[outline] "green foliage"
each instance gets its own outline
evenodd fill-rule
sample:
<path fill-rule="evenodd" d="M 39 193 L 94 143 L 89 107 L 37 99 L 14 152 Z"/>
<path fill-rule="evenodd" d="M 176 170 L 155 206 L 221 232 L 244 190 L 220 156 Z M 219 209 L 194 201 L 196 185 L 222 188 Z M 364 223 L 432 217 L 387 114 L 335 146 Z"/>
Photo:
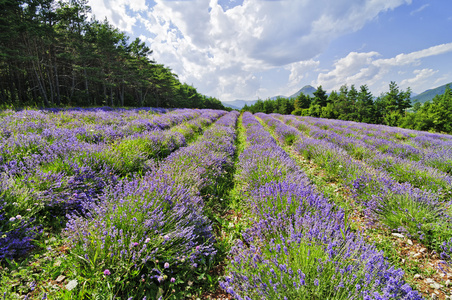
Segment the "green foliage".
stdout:
<path fill-rule="evenodd" d="M 5 83 L 0 86 L 0 101 L 2 108 L 9 107 L 40 106 L 50 107 L 61 106 L 128 106 L 179 107 L 225 109 L 218 99 L 199 94 L 194 87 L 181 83 L 170 69 L 150 59 L 152 51 L 145 43 L 138 38 L 130 42 L 128 36 L 111 25 L 106 19 L 102 22 L 88 18 L 90 9 L 86 1 L 24 0 L 26 1 L 2 1 L 0 17 L 0 62 L 2 69 L 0 80 Z"/>
<path fill-rule="evenodd" d="M 308 109 L 311 103 L 311 97 L 302 93 L 300 93 L 300 95 L 296 98 L 294 102 L 294 106 L 295 110 Z"/>
<path fill-rule="evenodd" d="M 329 101 L 327 96 L 326 91 L 323 90 L 321 85 L 317 88 L 316 92 L 313 93 L 314 95 L 313 103 L 318 105 L 321 107 L 325 107 Z"/>
<path fill-rule="evenodd" d="M 413 112 L 409 112 L 405 117 L 401 119 L 400 126 L 406 128 L 418 130 L 432 130 L 438 132 L 452 133 L 452 114 L 450 113 L 452 110 L 452 91 L 449 85 L 447 85 L 444 94 L 435 96 L 432 101 L 428 101 L 421 105 L 417 104 Z"/>

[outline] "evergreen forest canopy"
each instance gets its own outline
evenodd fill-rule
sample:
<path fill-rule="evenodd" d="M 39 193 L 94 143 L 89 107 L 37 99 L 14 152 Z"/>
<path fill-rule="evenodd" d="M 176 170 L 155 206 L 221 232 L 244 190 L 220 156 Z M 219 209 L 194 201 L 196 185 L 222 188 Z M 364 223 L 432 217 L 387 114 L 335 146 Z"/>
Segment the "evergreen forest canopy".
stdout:
<path fill-rule="evenodd" d="M 0 0 L 0 104 L 13 107 L 34 106 L 135 106 L 204 108 L 225 109 L 218 99 L 202 95 L 192 86 L 181 83 L 171 69 L 150 59 L 151 49 L 138 38 L 129 43 L 129 37 L 106 21 L 88 20 L 90 9 L 86 0 L 55 1 L 51 0 Z"/>
<path fill-rule="evenodd" d="M 274 100 L 260 100 L 250 106 L 246 106 L 241 110 L 253 112 L 288 114 L 354 121 L 375 124 L 382 124 L 418 130 L 452 133 L 452 89 L 447 85 L 444 94 L 435 96 L 432 100 L 424 103 L 411 103 L 411 91 L 409 87 L 406 91 L 401 90 L 395 82 L 390 82 L 388 91 L 375 98 L 366 85 L 360 86 L 359 91 L 353 84 L 350 88 L 346 85 L 328 95 L 322 86 L 318 87 L 313 97 L 302 93 L 295 98 L 285 98 L 279 97 Z"/>

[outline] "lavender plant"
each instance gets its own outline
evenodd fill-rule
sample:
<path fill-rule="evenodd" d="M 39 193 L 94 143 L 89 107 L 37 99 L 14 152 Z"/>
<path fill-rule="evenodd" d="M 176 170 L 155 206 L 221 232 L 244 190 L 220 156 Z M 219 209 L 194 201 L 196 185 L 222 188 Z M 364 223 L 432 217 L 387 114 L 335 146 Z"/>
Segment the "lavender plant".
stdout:
<path fill-rule="evenodd" d="M 201 201 L 179 186 L 166 184 L 164 178 L 157 178 L 152 175 L 130 181 L 121 181 L 118 185 L 108 188 L 98 204 L 87 207 L 89 211 L 86 218 L 74 215 L 70 216 L 65 233 L 71 242 L 71 258 L 76 265 L 80 276 L 89 280 L 90 290 L 94 293 L 113 295 L 124 297 L 129 296 L 149 297 L 168 296 L 177 285 L 187 285 L 186 280 L 192 276 L 197 265 L 215 255 L 214 240 L 208 220 L 202 216 L 202 208 L 196 205 Z"/>
<path fill-rule="evenodd" d="M 268 133 L 250 114 L 245 113 L 243 119 L 249 145 L 240 156 L 239 180 L 247 182 L 238 187 L 245 192 L 242 202 L 251 209 L 254 223 L 246 232 L 243 238 L 231 252 L 232 262 L 229 267 L 229 273 L 221 284 L 222 288 L 237 299 L 318 299 L 322 297 L 340 299 L 362 298 L 369 299 L 384 299 L 395 298 L 420 299 L 420 295 L 402 280 L 403 271 L 393 269 L 375 248 L 366 244 L 361 237 L 350 231 L 343 211 L 315 192 L 315 189 L 296 167 L 295 163 L 283 153 Z M 293 167 L 270 178 L 265 172 L 261 178 L 246 176 L 251 172 L 248 168 L 257 169 L 259 165 L 263 170 L 269 162 L 255 144 L 267 141 L 261 148 L 274 148 L 279 155 L 274 155 L 275 166 L 284 170 L 285 165 Z M 256 155 L 249 155 L 246 151 L 255 151 Z M 278 130 L 277 123 L 273 123 L 274 131 Z"/>
<path fill-rule="evenodd" d="M 196 280 L 199 268 L 207 266 L 213 260 L 216 253 L 210 222 L 203 214 L 203 201 L 198 195 L 208 188 L 209 192 L 222 175 L 224 168 L 232 163 L 231 157 L 234 153 L 234 133 L 232 129 L 237 118 L 237 113 L 231 113 L 222 117 L 193 144 L 175 151 L 157 166 L 142 179 L 137 178 L 129 182 L 125 180 L 113 189 L 108 188 L 107 192 L 94 203 L 86 203 L 85 209 L 87 218 L 80 216 L 72 215 L 67 227 L 68 237 L 72 240 L 71 251 L 74 256 L 74 260 L 83 272 L 83 278 L 107 278 L 102 284 L 94 284 L 90 289 L 94 293 L 105 293 L 124 296 L 132 294 L 136 296 L 180 298 L 187 294 L 188 277 L 193 285 Z M 224 112 L 210 112 L 212 120 Z"/>
<path fill-rule="evenodd" d="M 300 134 L 294 145 L 295 149 L 309 159 L 314 159 L 317 163 L 328 171 L 329 176 L 341 179 L 343 183 L 351 189 L 359 203 L 363 205 L 369 215 L 379 220 L 391 228 L 406 233 L 412 238 L 420 239 L 424 244 L 440 253 L 442 257 L 449 259 L 449 252 L 448 242 L 452 237 L 450 214 L 447 210 L 450 197 L 447 185 L 444 191 L 437 192 L 420 189 L 410 183 L 417 182 L 423 187 L 429 180 L 412 173 L 409 182 L 401 183 L 393 179 L 394 175 L 386 173 L 387 167 L 374 169 L 365 163 L 371 160 L 379 160 L 375 153 L 363 162 L 354 160 L 345 150 L 343 139 L 336 137 L 332 140 L 328 138 L 331 134 L 324 130 L 312 129 L 309 133 L 319 137 L 319 131 L 323 139 L 317 139 L 307 138 Z M 287 125 L 276 123 L 275 133 L 279 136 L 283 137 L 284 132 L 288 130 L 276 130 L 279 126 L 285 128 Z M 441 176 L 435 175 L 433 183 L 443 180 Z M 295 126 L 299 123 L 291 117 L 290 123 Z M 404 164 L 400 166 L 394 163 L 399 168 L 404 168 Z"/>

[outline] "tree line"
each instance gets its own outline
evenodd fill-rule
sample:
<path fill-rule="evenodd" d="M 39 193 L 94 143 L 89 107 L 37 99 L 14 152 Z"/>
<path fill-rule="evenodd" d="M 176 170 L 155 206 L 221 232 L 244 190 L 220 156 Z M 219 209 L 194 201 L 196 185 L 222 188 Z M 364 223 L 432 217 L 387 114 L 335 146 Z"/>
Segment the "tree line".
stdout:
<path fill-rule="evenodd" d="M 410 87 L 405 91 L 401 90 L 395 82 L 390 82 L 388 91 L 377 97 L 373 96 L 366 84 L 357 89 L 353 84 L 350 88 L 346 85 L 341 86 L 339 91 L 333 91 L 328 95 L 320 85 L 312 96 L 301 93 L 295 98 L 287 98 L 279 97 L 274 100 L 259 100 L 251 106 L 244 105 L 243 111 L 287 114 L 345 120 L 376 124 L 381 124 L 419 130 L 452 133 L 452 91 L 448 85 L 444 94 L 435 96 L 432 100 L 423 104 L 419 103 L 412 105 Z"/>
<path fill-rule="evenodd" d="M 139 38 L 129 42 L 129 37 L 110 24 L 106 19 L 102 22 L 88 18 L 90 10 L 86 0 L 55 1 L 51 0 L 0 0 L 0 106 L 8 107 L 39 106 L 135 106 L 204 108 L 225 109 L 218 99 L 202 95 L 192 86 L 181 82 L 171 69 L 149 58 L 153 51 Z"/>

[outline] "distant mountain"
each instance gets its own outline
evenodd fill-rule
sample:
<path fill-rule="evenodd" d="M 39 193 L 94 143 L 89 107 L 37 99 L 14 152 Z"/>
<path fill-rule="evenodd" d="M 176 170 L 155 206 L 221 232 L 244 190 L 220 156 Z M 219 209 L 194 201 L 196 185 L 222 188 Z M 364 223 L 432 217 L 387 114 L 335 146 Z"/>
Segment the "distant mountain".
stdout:
<path fill-rule="evenodd" d="M 308 85 L 304 86 L 304 87 L 294 94 L 288 97 L 289 98 L 294 98 L 298 97 L 302 92 L 305 95 L 310 95 L 308 96 L 314 97 L 314 94 L 312 94 L 318 90 L 310 85 Z"/>
<path fill-rule="evenodd" d="M 431 89 L 429 89 L 411 98 L 411 102 L 413 103 L 417 102 L 422 103 L 424 103 L 431 100 L 437 95 L 439 95 L 444 94 L 447 84 Z M 448 84 L 452 86 L 452 82 Z"/>
<path fill-rule="evenodd" d="M 222 104 L 225 106 L 235 109 L 240 109 L 244 107 L 246 105 L 251 105 L 257 102 L 259 100 L 235 100 L 233 101 L 222 101 Z"/>
<path fill-rule="evenodd" d="M 297 92 L 294 94 L 288 97 L 282 95 L 274 96 L 267 99 L 271 100 L 275 100 L 279 97 L 284 98 L 295 98 L 302 93 L 309 96 L 314 97 L 314 93 L 317 89 L 309 85 L 306 85 Z M 235 100 L 233 101 L 222 101 L 223 105 L 234 109 L 240 109 L 247 105 L 249 106 L 254 104 L 259 100 Z"/>
<path fill-rule="evenodd" d="M 228 107 L 234 109 L 241 110 L 239 109 L 242 109 L 237 106 L 230 104 L 230 102 L 222 102 L 223 106 Z"/>

